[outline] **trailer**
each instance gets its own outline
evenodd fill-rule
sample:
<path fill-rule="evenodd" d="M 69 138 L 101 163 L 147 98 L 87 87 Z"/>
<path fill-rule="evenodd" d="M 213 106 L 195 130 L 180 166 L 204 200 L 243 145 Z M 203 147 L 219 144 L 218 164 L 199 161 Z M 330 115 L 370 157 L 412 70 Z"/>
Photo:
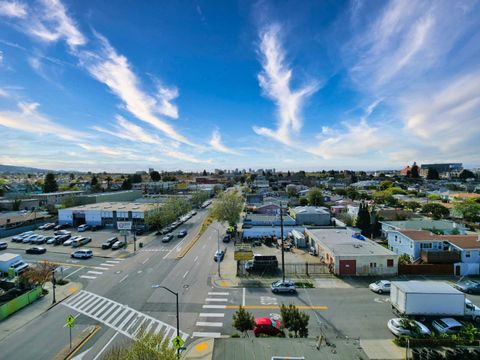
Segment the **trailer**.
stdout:
<path fill-rule="evenodd" d="M 10 253 L 5 253 L 0 255 L 0 273 L 8 273 L 9 269 L 13 269 L 15 272 L 17 274 L 23 271 L 27 268 L 28 268 L 28 264 L 25 263 L 22 258 L 21 255 Z"/>

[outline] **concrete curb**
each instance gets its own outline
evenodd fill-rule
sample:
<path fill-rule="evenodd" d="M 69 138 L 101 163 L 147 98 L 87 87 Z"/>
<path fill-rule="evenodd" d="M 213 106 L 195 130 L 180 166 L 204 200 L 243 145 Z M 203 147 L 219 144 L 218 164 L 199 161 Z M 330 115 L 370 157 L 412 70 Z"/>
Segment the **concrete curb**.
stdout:
<path fill-rule="evenodd" d="M 202 233 L 202 228 L 204 224 L 208 221 L 209 217 L 208 215 L 207 215 L 200 225 L 198 232 L 182 250 L 179 255 L 177 255 L 176 259 L 180 259 L 184 257 L 188 252 L 196 243 L 205 232 L 213 221 L 205 228 L 203 232 Z"/>
<path fill-rule="evenodd" d="M 101 328 L 99 325 L 93 325 L 90 330 L 85 333 L 83 332 L 79 335 L 72 339 L 72 346 L 71 350 L 68 345 L 60 351 L 55 357 L 54 360 L 67 360 L 71 359 L 77 353 Z"/>

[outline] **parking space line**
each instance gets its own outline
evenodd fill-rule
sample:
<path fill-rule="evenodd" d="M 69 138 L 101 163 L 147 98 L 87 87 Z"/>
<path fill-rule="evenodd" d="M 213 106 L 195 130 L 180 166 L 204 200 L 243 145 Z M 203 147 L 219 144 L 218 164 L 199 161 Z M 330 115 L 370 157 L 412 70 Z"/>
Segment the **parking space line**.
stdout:
<path fill-rule="evenodd" d="M 113 267 L 116 265 L 113 264 L 103 263 L 99 264 L 103 266 Z"/>
<path fill-rule="evenodd" d="M 109 268 L 101 267 L 100 267 L 96 266 L 98 267 L 93 267 L 93 269 L 98 270 L 109 270 Z"/>
<path fill-rule="evenodd" d="M 243 288 L 242 304 L 243 308 L 245 306 L 245 302 L 246 290 L 247 289 Z"/>
<path fill-rule="evenodd" d="M 187 270 L 185 274 L 184 273 L 183 278 L 185 278 L 189 272 L 189 270 Z"/>
<path fill-rule="evenodd" d="M 113 260 L 106 260 L 106 263 L 119 264 L 119 261 Z"/>
<path fill-rule="evenodd" d="M 144 264 L 151 258 L 148 258 L 146 259 L 141 263 Z"/>

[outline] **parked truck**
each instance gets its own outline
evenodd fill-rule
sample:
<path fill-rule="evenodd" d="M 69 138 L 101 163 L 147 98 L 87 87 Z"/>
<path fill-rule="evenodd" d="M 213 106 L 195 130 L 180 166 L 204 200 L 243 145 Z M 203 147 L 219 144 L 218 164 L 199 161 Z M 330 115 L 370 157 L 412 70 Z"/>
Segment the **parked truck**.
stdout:
<path fill-rule="evenodd" d="M 480 308 L 469 301 L 464 294 L 446 283 L 431 281 L 400 281 L 391 283 L 390 299 L 393 310 L 401 315 L 410 316 L 419 316 L 423 317 L 432 316 L 439 316 L 466 317 L 470 318 L 476 322 L 480 322 Z"/>
<path fill-rule="evenodd" d="M 13 269 L 16 275 L 20 274 L 22 272 L 27 269 L 29 265 L 23 261 L 21 255 L 10 253 L 5 253 L 0 255 L 0 273 L 8 274 L 9 270 L 9 269 Z"/>

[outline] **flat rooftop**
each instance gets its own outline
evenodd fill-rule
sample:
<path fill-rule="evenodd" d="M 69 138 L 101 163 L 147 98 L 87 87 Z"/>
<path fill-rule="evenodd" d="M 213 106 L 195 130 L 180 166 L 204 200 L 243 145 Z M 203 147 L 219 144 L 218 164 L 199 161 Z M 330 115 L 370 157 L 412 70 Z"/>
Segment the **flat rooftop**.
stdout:
<path fill-rule="evenodd" d="M 104 202 L 100 203 L 88 204 L 85 205 L 77 206 L 62 210 L 79 211 L 126 211 L 143 212 L 147 211 L 152 210 L 160 205 L 157 203 L 148 203 L 126 202 Z"/>
<path fill-rule="evenodd" d="M 424 293 L 426 292 L 440 294 L 438 293 L 445 294 L 464 294 L 445 282 L 431 281 L 419 281 L 415 280 L 413 281 L 396 281 L 392 283 L 403 291 Z"/>
<path fill-rule="evenodd" d="M 318 241 L 331 251 L 334 255 L 341 256 L 370 256 L 374 255 L 397 256 L 397 254 L 370 240 L 348 229 L 307 229 L 306 233 L 310 235 L 314 240 Z"/>

